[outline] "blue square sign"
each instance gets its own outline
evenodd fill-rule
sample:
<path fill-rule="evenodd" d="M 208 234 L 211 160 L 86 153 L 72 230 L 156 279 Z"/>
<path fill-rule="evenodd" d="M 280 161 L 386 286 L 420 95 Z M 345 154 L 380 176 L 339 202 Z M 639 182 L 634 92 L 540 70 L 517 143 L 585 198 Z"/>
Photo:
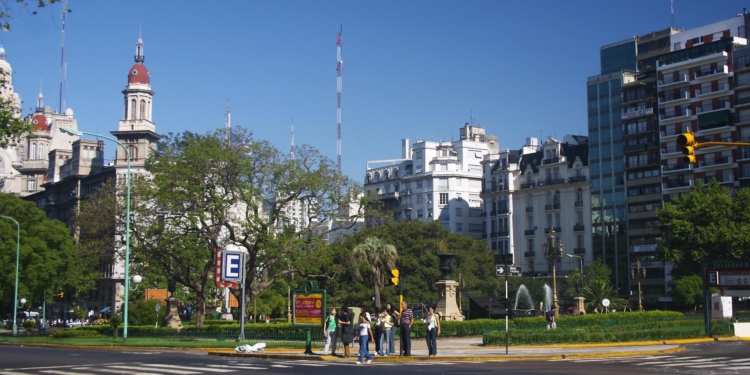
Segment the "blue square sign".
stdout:
<path fill-rule="evenodd" d="M 241 282 L 244 271 L 244 260 L 245 254 L 240 252 L 225 252 L 222 253 L 222 265 L 221 269 L 222 273 L 222 280 L 228 282 Z"/>

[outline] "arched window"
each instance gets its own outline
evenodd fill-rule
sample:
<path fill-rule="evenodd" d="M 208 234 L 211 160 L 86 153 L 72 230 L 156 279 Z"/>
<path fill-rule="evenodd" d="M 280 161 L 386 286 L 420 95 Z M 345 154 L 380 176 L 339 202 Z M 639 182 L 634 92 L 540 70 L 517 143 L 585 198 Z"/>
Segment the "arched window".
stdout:
<path fill-rule="evenodd" d="M 0 174 L 4 174 L 5 172 L 5 163 L 3 159 L 1 157 L 0 160 Z"/>
<path fill-rule="evenodd" d="M 130 118 L 134 120 L 135 118 L 136 120 L 136 101 L 137 100 L 133 99 L 131 101 L 131 114 Z"/>
<path fill-rule="evenodd" d="M 45 159 L 45 146 L 44 144 L 40 144 L 39 146 L 39 150 L 38 159 L 42 160 Z"/>
<path fill-rule="evenodd" d="M 29 156 L 32 160 L 36 158 L 37 148 L 37 147 L 36 143 L 32 143 L 31 147 L 31 151 Z"/>
<path fill-rule="evenodd" d="M 581 188 L 578 188 L 577 193 L 577 198 L 576 202 L 582 202 L 583 200 L 583 192 Z"/>
<path fill-rule="evenodd" d="M 25 157 L 25 150 L 24 146 L 19 146 L 17 156 L 18 161 L 23 161 Z"/>
<path fill-rule="evenodd" d="M 546 195 L 546 203 L 547 205 L 551 205 L 552 203 L 552 194 L 551 192 L 547 192 Z"/>
<path fill-rule="evenodd" d="M 560 203 L 560 195 L 559 191 L 557 191 L 554 193 L 553 202 L 556 206 L 557 205 Z"/>
<path fill-rule="evenodd" d="M 129 145 L 128 147 L 130 155 L 131 160 L 136 160 L 138 157 L 138 151 L 136 146 L 134 145 Z"/>
<path fill-rule="evenodd" d="M 582 165 L 578 164 L 576 167 L 576 176 L 579 177 L 583 176 L 582 167 Z"/>
<path fill-rule="evenodd" d="M 145 119 L 146 117 L 146 104 L 145 100 L 141 100 L 140 105 L 140 112 L 139 119 Z"/>

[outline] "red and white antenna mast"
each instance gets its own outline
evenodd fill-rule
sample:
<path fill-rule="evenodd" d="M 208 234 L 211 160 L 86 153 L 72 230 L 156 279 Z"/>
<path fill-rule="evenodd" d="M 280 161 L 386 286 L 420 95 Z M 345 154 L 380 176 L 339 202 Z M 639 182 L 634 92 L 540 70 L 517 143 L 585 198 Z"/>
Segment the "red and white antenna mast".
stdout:
<path fill-rule="evenodd" d="M 59 98 L 59 113 L 64 113 L 66 104 L 67 78 L 67 50 L 65 38 L 65 29 L 67 6 L 67 0 L 62 0 L 61 4 L 62 12 L 61 51 L 60 79 Z"/>
<path fill-rule="evenodd" d="M 337 33 L 337 65 L 336 69 L 337 75 L 337 163 L 338 171 L 341 172 L 341 98 L 342 82 L 341 73 L 343 69 L 342 52 L 342 42 L 341 38 L 342 32 L 342 25 Z"/>

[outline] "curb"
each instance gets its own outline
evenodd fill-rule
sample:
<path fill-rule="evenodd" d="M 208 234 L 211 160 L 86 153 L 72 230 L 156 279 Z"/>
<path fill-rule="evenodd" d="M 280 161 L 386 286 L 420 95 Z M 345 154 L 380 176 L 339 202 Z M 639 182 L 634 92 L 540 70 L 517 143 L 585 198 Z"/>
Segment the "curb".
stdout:
<path fill-rule="evenodd" d="M 405 357 L 400 356 L 386 357 L 377 357 L 376 362 L 442 362 L 449 361 L 454 362 L 477 361 L 536 361 L 543 360 L 576 359 L 613 357 L 625 357 L 643 355 L 658 355 L 676 353 L 684 351 L 685 347 L 680 347 L 661 350 L 639 351 L 607 353 L 568 354 L 540 355 L 515 355 L 501 356 L 497 355 L 481 356 L 456 356 L 434 357 L 415 356 Z M 217 352 L 208 352 L 208 355 L 234 357 L 244 357 L 270 359 L 299 360 L 333 362 L 354 362 L 356 357 L 344 358 L 329 356 L 308 356 L 289 354 L 251 353 Z"/>

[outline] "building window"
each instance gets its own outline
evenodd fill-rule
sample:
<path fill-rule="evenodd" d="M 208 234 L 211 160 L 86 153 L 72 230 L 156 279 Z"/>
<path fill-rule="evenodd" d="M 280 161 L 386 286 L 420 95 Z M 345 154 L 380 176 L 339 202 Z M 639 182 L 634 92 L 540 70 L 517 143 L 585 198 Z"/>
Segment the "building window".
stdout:
<path fill-rule="evenodd" d="M 423 216 L 423 210 L 419 209 L 421 210 L 417 210 L 417 218 L 422 218 Z"/>
<path fill-rule="evenodd" d="M 423 157 L 423 151 L 417 151 L 416 154 L 416 159 L 422 159 Z"/>
<path fill-rule="evenodd" d="M 460 207 L 456 207 L 456 211 L 455 215 L 458 217 L 461 217 L 462 215 L 462 208 Z"/>
<path fill-rule="evenodd" d="M 416 183 L 416 187 L 419 188 L 423 188 L 423 181 L 417 181 Z"/>
<path fill-rule="evenodd" d="M 456 224 L 455 222 L 455 231 L 458 232 L 462 232 L 462 224 L 461 222 L 457 222 Z"/>
<path fill-rule="evenodd" d="M 40 144 L 39 147 L 39 151 L 38 158 L 36 159 L 43 160 L 45 159 L 45 146 L 44 144 Z"/>
<path fill-rule="evenodd" d="M 134 120 L 136 119 L 136 101 L 137 100 L 133 99 L 131 101 L 131 119 Z"/>
<path fill-rule="evenodd" d="M 37 148 L 37 147 L 36 143 L 32 143 L 31 147 L 30 158 L 32 160 L 36 158 Z"/>
<path fill-rule="evenodd" d="M 145 119 L 146 117 L 146 104 L 145 100 L 141 100 L 140 105 L 140 111 L 139 118 L 141 119 Z"/>
<path fill-rule="evenodd" d="M 576 202 L 583 202 L 583 192 L 581 188 L 580 187 L 577 191 L 577 198 Z"/>
<path fill-rule="evenodd" d="M 35 191 L 36 189 L 36 177 L 32 175 L 28 181 L 28 190 L 31 191 Z"/>
<path fill-rule="evenodd" d="M 422 203 L 423 201 L 422 195 L 420 194 L 421 195 L 417 195 L 417 203 Z"/>
<path fill-rule="evenodd" d="M 439 202 L 440 205 L 446 205 L 448 202 L 448 193 L 440 193 L 439 198 L 440 199 Z"/>

